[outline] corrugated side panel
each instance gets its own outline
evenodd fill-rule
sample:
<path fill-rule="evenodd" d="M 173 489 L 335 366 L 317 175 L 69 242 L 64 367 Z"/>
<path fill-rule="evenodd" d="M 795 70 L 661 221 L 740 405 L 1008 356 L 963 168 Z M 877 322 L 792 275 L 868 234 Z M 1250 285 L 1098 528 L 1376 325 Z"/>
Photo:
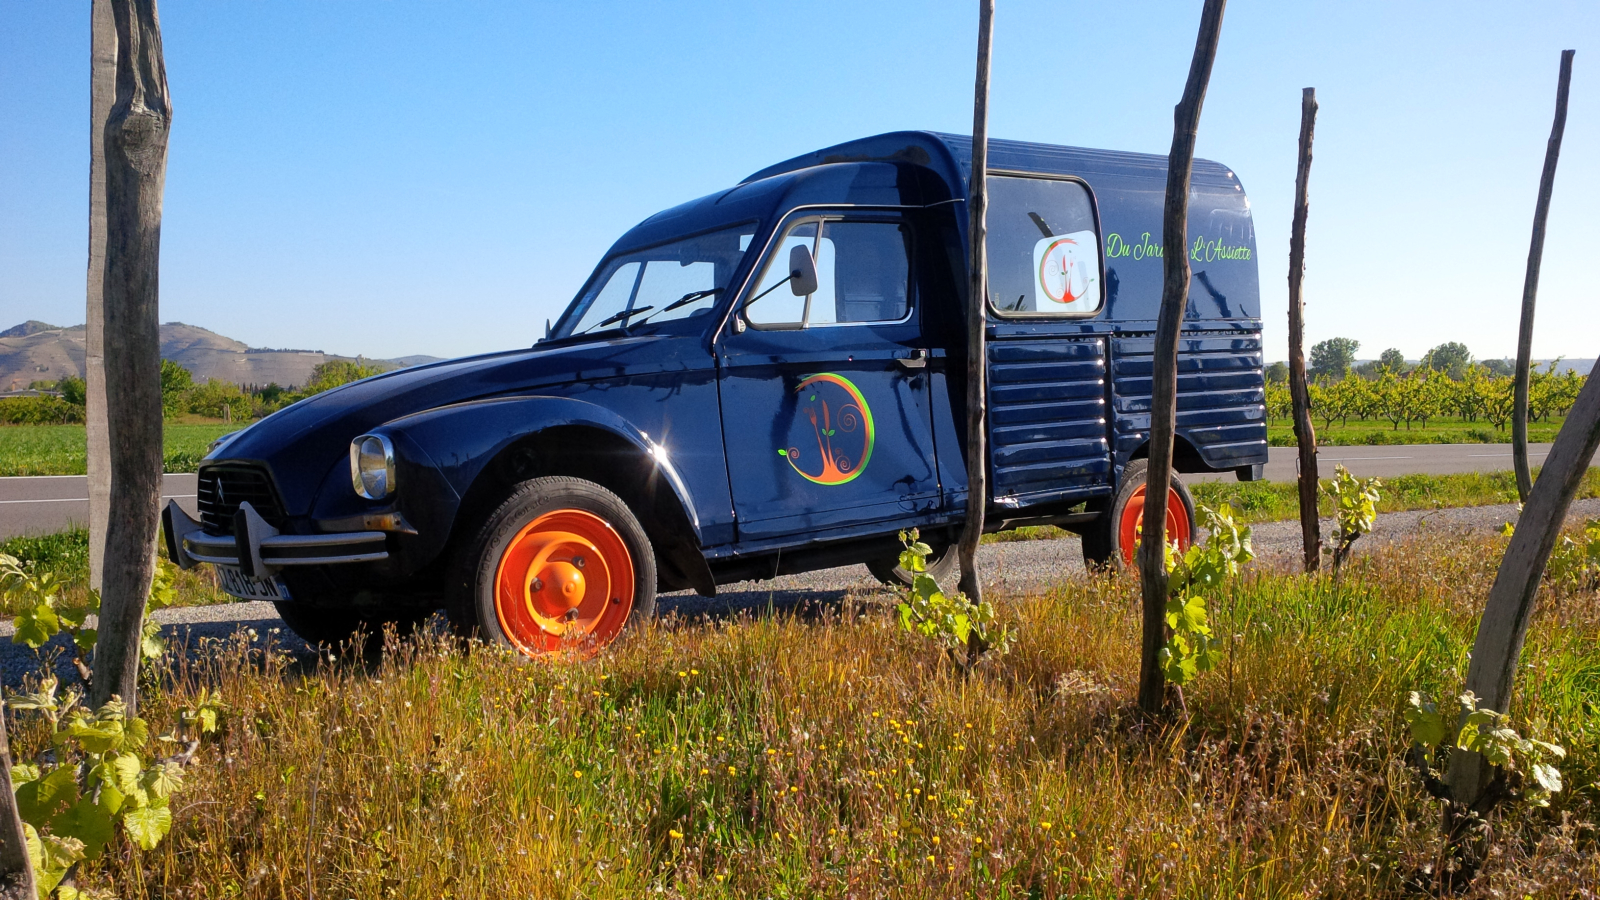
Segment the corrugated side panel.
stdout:
<path fill-rule="evenodd" d="M 1111 465 L 1106 409 L 1106 368 L 1105 337 L 1071 339 L 1035 338 L 990 341 L 988 345 L 990 434 L 995 496 L 1037 502 L 1087 486 L 1109 484 Z"/>
<path fill-rule="evenodd" d="M 1221 336 L 1184 336 L 1180 341 L 1178 364 L 1177 432 L 1194 444 L 1207 464 L 1219 469 L 1267 461 L 1262 342 L 1258 332 Z M 1143 441 L 1149 429 L 1153 357 L 1153 337 L 1113 338 L 1112 368 L 1116 439 L 1118 452 L 1127 452 Z"/>

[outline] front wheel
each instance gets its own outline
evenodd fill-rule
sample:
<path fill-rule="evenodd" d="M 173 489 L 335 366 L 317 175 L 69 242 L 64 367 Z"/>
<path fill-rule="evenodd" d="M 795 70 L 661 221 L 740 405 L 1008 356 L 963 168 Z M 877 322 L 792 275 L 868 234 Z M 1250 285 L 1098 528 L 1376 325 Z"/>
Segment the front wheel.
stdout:
<path fill-rule="evenodd" d="M 1135 565 L 1135 552 L 1140 536 L 1146 499 L 1147 460 L 1139 459 L 1129 463 L 1107 510 L 1083 536 L 1084 561 L 1092 567 L 1116 566 L 1131 567 Z M 1180 551 L 1185 551 L 1192 545 L 1195 535 L 1195 516 L 1192 496 L 1177 474 L 1173 471 L 1167 501 L 1167 542 L 1177 542 Z"/>
<path fill-rule="evenodd" d="M 657 569 L 651 545 L 635 515 L 617 495 L 595 483 L 572 477 L 542 477 L 523 482 L 487 519 L 461 559 L 449 612 L 452 623 L 460 634 L 507 645 L 529 658 L 569 649 L 587 658 L 614 641 L 628 629 L 640 627 L 655 617 Z"/>

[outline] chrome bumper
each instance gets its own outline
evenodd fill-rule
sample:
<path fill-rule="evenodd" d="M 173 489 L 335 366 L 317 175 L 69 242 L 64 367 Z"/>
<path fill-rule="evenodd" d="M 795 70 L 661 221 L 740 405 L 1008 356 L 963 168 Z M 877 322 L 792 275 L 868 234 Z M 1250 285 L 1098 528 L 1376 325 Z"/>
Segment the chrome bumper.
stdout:
<path fill-rule="evenodd" d="M 204 563 L 238 566 L 245 574 L 258 577 L 272 575 L 281 567 L 358 563 L 385 560 L 388 556 L 385 532 L 370 531 L 312 535 L 283 535 L 261 517 L 248 502 L 241 503 L 235 518 L 235 533 L 246 535 L 243 545 L 233 536 L 208 534 L 172 500 L 162 512 L 163 533 L 169 556 L 183 570 Z"/>

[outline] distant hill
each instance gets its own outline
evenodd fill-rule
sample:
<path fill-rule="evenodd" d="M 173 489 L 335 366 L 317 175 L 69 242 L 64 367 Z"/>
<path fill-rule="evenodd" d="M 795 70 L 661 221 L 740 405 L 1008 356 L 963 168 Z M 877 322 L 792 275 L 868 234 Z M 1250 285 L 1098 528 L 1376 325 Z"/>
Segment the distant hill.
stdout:
<path fill-rule="evenodd" d="M 213 378 L 245 385 L 275 383 L 285 387 L 304 385 L 317 365 L 329 361 L 353 361 L 357 358 L 327 354 L 319 350 L 285 350 L 249 347 L 243 343 L 196 326 L 175 322 L 160 325 L 161 356 L 187 368 L 198 382 Z M 32 381 L 53 381 L 68 376 L 83 377 L 84 369 L 86 326 L 80 325 L 64 328 L 32 320 L 0 332 L 0 391 L 26 388 Z M 395 360 L 361 359 L 365 363 L 390 369 L 436 361 L 436 357 L 417 355 Z"/>

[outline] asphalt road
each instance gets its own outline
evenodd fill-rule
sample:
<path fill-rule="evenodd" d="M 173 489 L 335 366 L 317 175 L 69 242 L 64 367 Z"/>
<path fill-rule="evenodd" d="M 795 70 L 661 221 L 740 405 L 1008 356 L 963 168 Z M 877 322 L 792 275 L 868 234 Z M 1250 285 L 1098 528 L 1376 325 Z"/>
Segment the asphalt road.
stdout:
<path fill-rule="evenodd" d="M 88 492 L 86 476 L 0 477 L 0 539 L 26 535 L 54 533 L 75 525 L 86 526 L 88 514 Z M 162 494 L 163 502 L 174 497 L 191 516 L 198 516 L 195 506 L 196 474 L 170 474 L 164 476 Z"/>
<path fill-rule="evenodd" d="M 1509 470 L 1512 466 L 1510 444 L 1463 444 L 1459 445 L 1416 445 L 1324 448 L 1319 455 L 1319 472 L 1325 477 L 1331 475 L 1335 464 L 1342 463 L 1355 475 L 1388 477 L 1414 473 L 1443 474 L 1476 471 Z M 87 485 L 85 476 L 0 477 L 0 539 L 23 535 L 50 533 L 87 521 Z M 1271 448 L 1264 478 L 1274 481 L 1292 481 L 1298 476 L 1295 448 Z M 166 475 L 162 498 L 173 497 L 194 516 L 195 475 Z M 1541 464 L 1551 445 L 1535 444 L 1529 446 L 1532 463 Z M 1235 477 L 1231 473 L 1218 475 L 1185 475 L 1186 481 L 1231 480 Z"/>
<path fill-rule="evenodd" d="M 860 565 L 723 586 L 713 599 L 682 591 L 659 598 L 660 617 L 727 619 L 734 616 L 779 613 L 811 615 L 854 601 L 869 605 L 893 603 L 893 598 Z M 206 641 L 248 640 L 256 647 L 270 641 L 290 652 L 304 668 L 316 665 L 316 651 L 289 633 L 269 602 L 240 602 L 163 610 L 155 615 L 170 646 L 186 646 L 201 654 Z M 978 563 L 988 579 L 985 593 L 1001 602 L 1021 592 L 1047 588 L 1084 571 L 1078 538 L 1067 538 L 983 544 Z M 1356 546 L 1359 554 L 1387 543 L 1426 531 L 1493 533 L 1517 513 L 1512 505 L 1381 514 L 1373 534 Z M 0 620 L 0 681 L 13 688 L 42 667 L 41 657 L 56 657 L 55 672 L 66 682 L 76 681 L 64 635 L 38 653 L 8 640 L 13 632 L 9 620 Z M 1299 522 L 1276 522 L 1253 526 L 1253 544 L 1259 566 L 1295 566 L 1299 555 Z M 1569 522 L 1600 517 L 1600 499 L 1575 501 L 1569 514 Z"/>
<path fill-rule="evenodd" d="M 1407 474 L 1447 474 L 1507 470 L 1513 469 L 1511 444 L 1420 444 L 1416 445 L 1322 447 L 1318 454 L 1318 473 L 1323 479 L 1331 476 L 1336 465 L 1342 464 L 1354 475 L 1360 477 L 1390 477 Z M 1292 447 L 1271 447 L 1263 478 L 1269 481 L 1294 481 L 1298 476 L 1297 449 Z M 1529 444 L 1530 464 L 1540 466 L 1552 445 L 1547 443 Z M 1184 480 L 1195 481 L 1232 480 L 1233 474 L 1216 475 L 1184 475 Z"/>

